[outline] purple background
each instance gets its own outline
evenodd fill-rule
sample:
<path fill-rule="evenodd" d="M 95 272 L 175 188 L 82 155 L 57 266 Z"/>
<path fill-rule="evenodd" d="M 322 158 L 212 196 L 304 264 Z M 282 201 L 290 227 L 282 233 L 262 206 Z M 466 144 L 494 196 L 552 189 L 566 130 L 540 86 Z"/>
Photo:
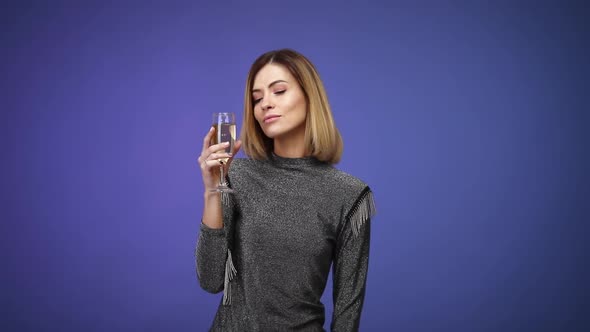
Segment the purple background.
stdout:
<path fill-rule="evenodd" d="M 324 1 L 267 3 L 259 7 L 250 2 L 154 2 L 150 5 L 111 2 L 62 5 L 43 1 L 1 6 L 1 202 L 1 331 L 202 331 L 210 325 L 220 298 L 198 288 L 193 255 L 202 205 L 202 185 L 196 160 L 213 111 L 234 111 L 241 115 L 244 83 L 249 66 L 258 55 L 273 48 L 292 47 L 307 55 L 317 66 L 327 88 L 336 120 L 345 140 L 345 153 L 338 167 L 366 181 L 374 189 L 379 212 L 373 223 L 370 270 L 361 331 L 580 331 L 589 329 L 588 245 L 586 225 L 589 221 L 588 104 L 588 6 L 581 2 L 407 2 L 324 5 Z M 324 297 L 329 325 L 331 314 L 330 287 Z"/>

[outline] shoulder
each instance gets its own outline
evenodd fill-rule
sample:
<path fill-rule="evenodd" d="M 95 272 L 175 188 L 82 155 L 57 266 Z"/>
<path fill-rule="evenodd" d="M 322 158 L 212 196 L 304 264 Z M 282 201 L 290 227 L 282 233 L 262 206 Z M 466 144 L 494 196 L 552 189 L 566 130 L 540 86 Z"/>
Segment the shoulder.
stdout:
<path fill-rule="evenodd" d="M 241 157 L 243 158 L 234 158 L 231 163 L 231 168 L 235 168 L 239 169 L 244 168 L 257 167 L 255 166 L 261 162 L 258 160 L 253 159 L 249 158 L 245 158 Z"/>
<path fill-rule="evenodd" d="M 340 203 L 345 210 L 350 209 L 357 204 L 359 200 L 361 200 L 368 195 L 372 196 L 371 189 L 367 183 L 360 178 L 334 167 L 330 167 L 330 169 L 327 173 L 325 180 L 326 187 L 329 188 L 329 193 L 325 193 Z"/>
<path fill-rule="evenodd" d="M 260 172 L 260 170 L 264 168 L 264 160 L 259 160 L 248 158 L 234 158 L 231 163 L 229 168 L 229 172 L 228 176 L 232 177 L 239 177 L 246 176 Z"/>
<path fill-rule="evenodd" d="M 331 166 L 327 175 L 327 179 L 330 183 L 332 187 L 338 190 L 352 195 L 359 194 L 370 186 L 358 177 L 341 170 Z"/>
<path fill-rule="evenodd" d="M 350 224 L 353 233 L 356 237 L 360 232 L 362 227 L 369 219 L 375 215 L 376 211 L 374 199 L 372 191 L 368 184 L 359 178 L 341 170 L 334 168 L 330 177 L 333 182 L 332 186 L 334 190 L 332 197 L 336 197 L 341 207 L 341 218 L 346 224 Z"/>

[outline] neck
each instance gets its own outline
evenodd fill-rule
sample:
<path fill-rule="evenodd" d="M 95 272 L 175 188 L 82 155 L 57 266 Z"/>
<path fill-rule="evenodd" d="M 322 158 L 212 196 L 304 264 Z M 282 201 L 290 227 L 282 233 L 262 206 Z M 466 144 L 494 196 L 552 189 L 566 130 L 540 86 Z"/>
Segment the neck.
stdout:
<path fill-rule="evenodd" d="M 283 146 L 279 144 L 275 141 L 274 152 L 277 155 L 281 157 L 288 158 L 301 158 L 306 157 L 305 149 L 301 147 L 295 146 L 288 146 L 290 145 Z"/>
<path fill-rule="evenodd" d="M 297 158 L 308 157 L 307 152 L 305 146 L 305 131 L 301 131 L 288 137 L 275 137 L 274 142 L 274 153 L 278 156 L 286 158 Z"/>

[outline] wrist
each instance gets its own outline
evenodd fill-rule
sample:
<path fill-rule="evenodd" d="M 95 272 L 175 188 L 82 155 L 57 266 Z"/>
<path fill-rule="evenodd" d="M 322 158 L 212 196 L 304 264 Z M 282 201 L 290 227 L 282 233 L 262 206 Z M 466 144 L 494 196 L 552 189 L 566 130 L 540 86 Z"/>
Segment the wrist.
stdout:
<path fill-rule="evenodd" d="M 215 191 L 212 190 L 214 189 L 205 188 L 205 190 L 203 194 L 205 200 L 213 199 L 218 198 L 220 193 Z"/>

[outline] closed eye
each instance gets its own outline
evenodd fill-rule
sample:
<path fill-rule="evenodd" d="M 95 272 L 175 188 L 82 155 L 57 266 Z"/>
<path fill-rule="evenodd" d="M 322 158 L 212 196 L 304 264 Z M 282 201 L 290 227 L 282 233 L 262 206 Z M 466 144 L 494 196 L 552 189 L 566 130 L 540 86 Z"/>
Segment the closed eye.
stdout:
<path fill-rule="evenodd" d="M 274 92 L 275 95 L 281 95 L 285 93 L 287 91 L 285 90 L 282 90 Z M 259 99 L 254 99 L 253 101 L 253 105 L 255 105 L 259 103 L 262 99 L 263 98 L 257 98 Z"/>

